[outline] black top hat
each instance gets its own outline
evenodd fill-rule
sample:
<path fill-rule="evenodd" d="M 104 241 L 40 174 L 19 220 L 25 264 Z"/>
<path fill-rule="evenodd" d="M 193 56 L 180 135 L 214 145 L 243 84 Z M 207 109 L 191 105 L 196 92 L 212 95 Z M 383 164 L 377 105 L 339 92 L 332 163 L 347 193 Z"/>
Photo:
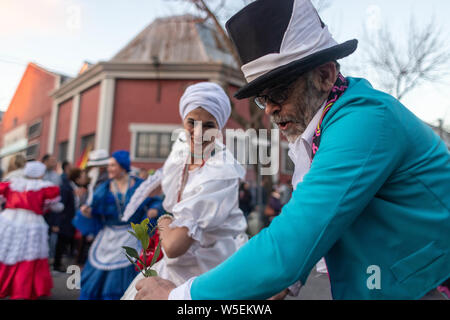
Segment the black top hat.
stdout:
<path fill-rule="evenodd" d="M 333 39 L 326 26 L 309 0 L 257 0 L 244 8 L 227 21 L 226 27 L 231 38 L 236 47 L 242 63 L 242 70 L 249 83 L 236 92 L 235 97 L 239 99 L 247 98 L 261 93 L 264 89 L 269 88 L 284 82 L 289 83 L 302 74 L 327 62 L 334 61 L 349 55 L 356 50 L 358 41 L 354 39 L 341 44 L 339 44 Z"/>

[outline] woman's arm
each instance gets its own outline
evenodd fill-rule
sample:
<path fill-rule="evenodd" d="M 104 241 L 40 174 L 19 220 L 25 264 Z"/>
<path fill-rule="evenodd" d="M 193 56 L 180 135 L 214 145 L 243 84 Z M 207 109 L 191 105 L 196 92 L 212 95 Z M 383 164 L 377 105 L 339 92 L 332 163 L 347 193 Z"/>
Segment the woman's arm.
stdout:
<path fill-rule="evenodd" d="M 163 247 L 166 254 L 169 258 L 175 258 L 180 256 L 187 252 L 187 251 L 193 242 L 192 238 L 188 236 L 188 231 L 189 231 L 187 227 L 180 227 L 170 228 L 169 226 L 173 220 L 169 217 L 165 217 L 158 221 L 158 230 L 162 247 Z"/>

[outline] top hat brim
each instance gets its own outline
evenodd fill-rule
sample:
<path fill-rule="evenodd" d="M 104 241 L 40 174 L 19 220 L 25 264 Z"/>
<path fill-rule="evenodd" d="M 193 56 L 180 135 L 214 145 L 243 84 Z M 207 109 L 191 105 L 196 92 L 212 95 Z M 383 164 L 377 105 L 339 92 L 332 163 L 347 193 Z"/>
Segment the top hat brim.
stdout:
<path fill-rule="evenodd" d="M 87 162 L 86 167 L 90 167 L 103 166 L 108 166 L 109 162 L 108 160 L 91 160 Z"/>
<path fill-rule="evenodd" d="M 314 53 L 308 56 L 279 67 L 274 69 L 250 82 L 238 90 L 234 95 L 237 99 L 243 99 L 258 95 L 260 93 L 264 90 L 278 85 L 285 82 L 287 84 L 295 80 L 296 78 L 320 65 L 343 58 L 351 54 L 357 49 L 358 40 L 354 39 Z"/>

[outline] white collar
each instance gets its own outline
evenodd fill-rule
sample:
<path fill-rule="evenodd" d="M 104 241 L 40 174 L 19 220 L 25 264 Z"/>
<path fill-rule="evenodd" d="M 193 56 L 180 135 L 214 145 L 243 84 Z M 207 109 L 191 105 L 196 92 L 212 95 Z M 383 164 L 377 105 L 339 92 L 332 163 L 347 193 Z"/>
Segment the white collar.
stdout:
<path fill-rule="evenodd" d="M 308 125 L 303 134 L 296 139 L 293 143 L 289 143 L 289 149 L 288 154 L 293 162 L 295 167 L 294 172 L 292 178 L 292 183 L 294 190 L 295 190 L 298 183 L 302 181 L 305 174 L 309 171 L 312 157 L 312 143 L 316 127 L 318 126 L 324 107 L 326 102 L 325 101 Z"/>
<path fill-rule="evenodd" d="M 318 110 L 313 118 L 310 122 L 305 130 L 302 135 L 297 138 L 294 142 L 290 143 L 289 144 L 289 149 L 291 150 L 295 150 L 301 140 L 307 143 L 308 147 L 312 150 L 312 141 L 314 136 L 315 130 L 316 129 L 318 125 L 324 108 L 326 103 L 326 100 L 322 105 L 320 109 Z"/>

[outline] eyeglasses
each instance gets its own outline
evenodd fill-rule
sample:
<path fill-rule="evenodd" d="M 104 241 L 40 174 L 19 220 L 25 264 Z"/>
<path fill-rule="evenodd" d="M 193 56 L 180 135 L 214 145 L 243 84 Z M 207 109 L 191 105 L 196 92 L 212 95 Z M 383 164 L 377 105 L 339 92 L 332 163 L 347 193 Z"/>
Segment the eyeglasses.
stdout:
<path fill-rule="evenodd" d="M 264 110 L 266 107 L 268 102 L 275 105 L 281 105 L 289 98 L 291 91 L 293 87 L 292 83 L 287 85 L 285 84 L 275 87 L 269 91 L 265 94 L 256 96 L 254 100 L 260 109 Z"/>

